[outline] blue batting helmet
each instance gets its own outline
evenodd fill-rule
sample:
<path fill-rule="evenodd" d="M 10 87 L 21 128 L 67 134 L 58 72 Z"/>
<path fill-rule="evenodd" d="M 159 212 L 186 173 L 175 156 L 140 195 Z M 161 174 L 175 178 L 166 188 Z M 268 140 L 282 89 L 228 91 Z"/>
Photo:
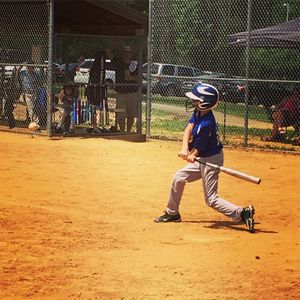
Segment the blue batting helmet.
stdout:
<path fill-rule="evenodd" d="M 219 93 L 217 89 L 213 86 L 209 84 L 198 82 L 193 88 L 191 92 L 187 92 L 185 95 L 192 101 L 194 107 L 201 111 L 206 111 L 215 107 L 216 106 L 219 99 Z"/>

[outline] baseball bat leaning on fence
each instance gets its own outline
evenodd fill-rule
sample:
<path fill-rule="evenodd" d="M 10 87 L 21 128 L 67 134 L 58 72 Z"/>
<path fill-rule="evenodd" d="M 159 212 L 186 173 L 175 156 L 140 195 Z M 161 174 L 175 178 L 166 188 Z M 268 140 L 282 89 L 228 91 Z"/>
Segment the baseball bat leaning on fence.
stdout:
<path fill-rule="evenodd" d="M 256 184 L 260 184 L 261 180 L 261 178 L 253 176 L 247 174 L 236 170 L 210 163 L 202 161 L 198 158 L 195 158 L 195 161 L 200 162 L 198 163 L 203 164 L 214 168 L 223 172 L 227 174 Z"/>

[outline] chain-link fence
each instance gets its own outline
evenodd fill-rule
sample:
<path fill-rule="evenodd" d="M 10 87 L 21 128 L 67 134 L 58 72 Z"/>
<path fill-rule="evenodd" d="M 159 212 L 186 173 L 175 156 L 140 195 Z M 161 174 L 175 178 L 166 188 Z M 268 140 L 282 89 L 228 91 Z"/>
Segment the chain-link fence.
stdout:
<path fill-rule="evenodd" d="M 1 130 L 17 128 L 21 131 L 29 126 L 38 130 L 42 129 L 46 129 L 47 121 L 47 91 L 48 49 L 48 6 L 47 1 L 38 1 L 34 2 L 22 1 L 1 1 L 0 4 L 0 104 L 0 124 Z"/>
<path fill-rule="evenodd" d="M 0 37 L 0 77 L 1 81 L 0 96 L 0 130 L 5 130 L 53 134 L 82 135 L 92 133 L 100 134 L 129 132 L 134 133 L 142 133 L 142 63 L 145 59 L 147 47 L 144 32 L 144 18 L 131 8 L 122 5 L 128 1 L 90 1 L 25 0 L 21 1 L 0 1 L 1 28 Z M 78 22 L 74 22 L 74 15 L 78 15 Z"/>
<path fill-rule="evenodd" d="M 221 97 L 215 112 L 223 142 L 230 144 L 265 147 L 278 145 L 270 142 L 296 143 L 299 135 L 299 104 L 297 90 L 299 85 L 300 5 L 297 1 L 261 0 L 223 0 L 217 1 L 195 0 L 160 0 L 138 1 L 134 0 L 96 1 L 69 1 L 42 0 L 38 1 L 0 1 L 0 117 L 0 130 L 28 130 L 27 126 L 53 134 L 61 134 L 66 128 L 78 130 L 80 134 L 99 128 L 104 132 L 114 133 L 120 130 L 117 123 L 117 114 L 123 112 L 123 108 L 115 106 L 118 95 L 125 83 L 117 83 L 117 67 L 107 53 L 108 48 L 119 57 L 124 46 L 130 46 L 133 51 L 131 60 L 139 62 L 136 72 L 138 80 L 126 82 L 127 88 L 133 88 L 138 92 L 137 111 L 132 131 L 147 133 L 151 138 L 180 139 L 190 113 L 186 112 L 185 94 L 198 81 L 206 82 L 214 85 L 219 89 Z M 82 25 L 77 25 L 63 17 L 62 8 L 74 7 L 88 14 L 95 7 L 100 10 L 113 3 L 135 6 L 137 2 L 140 9 L 149 14 L 148 43 L 138 34 L 134 36 L 118 35 L 127 25 L 126 32 L 135 25 L 130 23 L 134 18 L 132 12 L 108 19 L 102 24 L 94 24 L 97 19 L 93 13 L 84 22 L 82 15 L 78 20 Z M 91 82 L 91 71 L 98 53 L 101 53 L 99 77 L 104 70 L 101 82 Z M 71 94 L 70 102 L 61 100 L 60 94 L 67 87 Z M 103 31 L 104 25 L 113 30 L 114 34 L 104 36 L 95 34 Z M 60 28 L 66 25 L 67 21 L 73 23 L 60 32 Z M 93 34 L 83 34 L 82 26 Z M 57 6 L 53 17 L 50 6 Z M 99 98 L 94 104 L 94 97 Z"/>
<path fill-rule="evenodd" d="M 142 112 L 141 103 L 133 100 L 142 98 L 142 89 L 138 97 L 139 89 L 142 83 L 141 78 L 138 74 L 141 69 L 141 64 L 135 64 L 135 62 L 144 60 L 146 44 L 143 39 L 131 37 L 113 37 L 78 35 L 59 34 L 55 36 L 55 49 L 54 60 L 61 65 L 54 74 L 54 79 L 55 111 L 53 115 L 53 123 L 56 133 L 60 133 L 66 130 L 61 118 L 62 112 L 65 108 L 64 104 L 60 98 L 61 91 L 66 89 L 66 87 L 71 86 L 73 91 L 71 94 L 73 106 L 69 108 L 72 111 L 70 132 L 76 130 L 77 134 L 92 133 L 115 133 L 127 131 L 136 132 L 141 132 Z M 132 101 L 136 111 L 134 123 L 124 127 L 121 118 L 123 107 L 118 106 L 116 100 L 119 94 L 125 95 L 129 94 L 133 95 Z M 125 72 L 124 65 L 120 60 L 125 54 L 135 68 L 135 74 L 127 74 L 128 79 L 125 84 L 120 75 Z M 104 73 L 101 79 L 101 72 Z M 100 64 L 103 59 L 103 65 Z"/>
<path fill-rule="evenodd" d="M 152 39 L 151 48 L 152 56 L 151 73 L 152 83 L 151 137 L 181 139 L 189 115 L 185 109 L 185 92 L 191 89 L 196 82 L 201 81 L 217 86 L 221 95 L 219 104 L 214 113 L 219 125 L 220 134 L 224 142 L 231 144 L 252 145 L 266 147 L 270 141 L 298 143 L 295 138 L 299 136 L 299 95 L 297 89 L 300 83 L 299 78 L 300 63 L 299 56 L 300 4 L 296 1 L 262 1 L 250 0 L 246 1 L 232 0 L 217 1 L 195 0 L 151 0 L 150 5 Z"/>

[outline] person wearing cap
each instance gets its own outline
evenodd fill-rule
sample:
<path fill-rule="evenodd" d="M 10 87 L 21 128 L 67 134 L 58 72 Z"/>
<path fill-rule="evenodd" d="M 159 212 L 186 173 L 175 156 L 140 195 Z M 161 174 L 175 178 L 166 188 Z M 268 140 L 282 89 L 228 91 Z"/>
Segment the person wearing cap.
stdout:
<path fill-rule="evenodd" d="M 29 116 L 31 122 L 28 127 L 32 130 L 40 130 L 40 120 L 39 116 L 41 113 L 41 107 L 39 103 L 38 93 L 41 85 L 41 79 L 39 73 L 35 69 L 33 65 L 35 63 L 32 61 L 28 61 L 26 68 L 22 68 L 19 74 L 22 87 L 23 90 Z"/>
<path fill-rule="evenodd" d="M 133 60 L 132 49 L 128 46 L 124 46 L 120 57 L 114 55 L 111 50 L 107 50 L 107 55 L 110 59 L 116 70 L 116 84 L 115 89 L 117 93 L 116 98 L 116 108 L 118 112 L 117 115 L 117 122 L 120 128 L 120 131 L 124 131 L 131 132 L 135 120 L 138 116 L 138 61 Z"/>
<path fill-rule="evenodd" d="M 202 184 L 205 202 L 210 207 L 230 218 L 239 221 L 243 221 L 246 225 L 249 232 L 254 232 L 254 221 L 253 216 L 255 211 L 252 205 L 243 208 L 232 203 L 218 196 L 217 192 L 218 186 L 219 170 L 208 165 L 197 162 L 194 158 L 199 158 L 202 162 L 223 166 L 223 146 L 219 139 L 216 120 L 211 109 L 216 106 L 219 99 L 219 92 L 214 86 L 203 83 L 197 83 L 194 87 L 191 92 L 185 93 L 188 98 L 187 102 L 194 111 L 187 125 L 183 135 L 182 146 L 178 156 L 187 162 L 187 165 L 177 172 L 174 176 L 170 191 L 168 203 L 163 215 L 153 220 L 158 223 L 175 222 L 181 222 L 181 217 L 179 213 L 179 208 L 184 188 L 186 183 L 202 179 Z"/>

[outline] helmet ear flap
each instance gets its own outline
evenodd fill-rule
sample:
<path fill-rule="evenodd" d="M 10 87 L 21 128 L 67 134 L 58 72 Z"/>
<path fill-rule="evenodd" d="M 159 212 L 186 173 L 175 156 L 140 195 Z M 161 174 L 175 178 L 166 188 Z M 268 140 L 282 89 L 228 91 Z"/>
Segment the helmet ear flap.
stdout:
<path fill-rule="evenodd" d="M 201 105 L 201 101 L 198 101 L 197 105 L 196 106 L 197 109 L 201 111 L 202 110 Z"/>
<path fill-rule="evenodd" d="M 194 109 L 200 110 L 199 104 L 202 102 L 199 100 L 192 99 L 190 98 L 186 98 L 185 103 L 186 112 L 190 112 L 196 110 Z"/>
<path fill-rule="evenodd" d="M 194 107 L 190 98 L 186 98 L 185 103 L 185 108 L 186 112 L 190 112 L 194 110 Z"/>

